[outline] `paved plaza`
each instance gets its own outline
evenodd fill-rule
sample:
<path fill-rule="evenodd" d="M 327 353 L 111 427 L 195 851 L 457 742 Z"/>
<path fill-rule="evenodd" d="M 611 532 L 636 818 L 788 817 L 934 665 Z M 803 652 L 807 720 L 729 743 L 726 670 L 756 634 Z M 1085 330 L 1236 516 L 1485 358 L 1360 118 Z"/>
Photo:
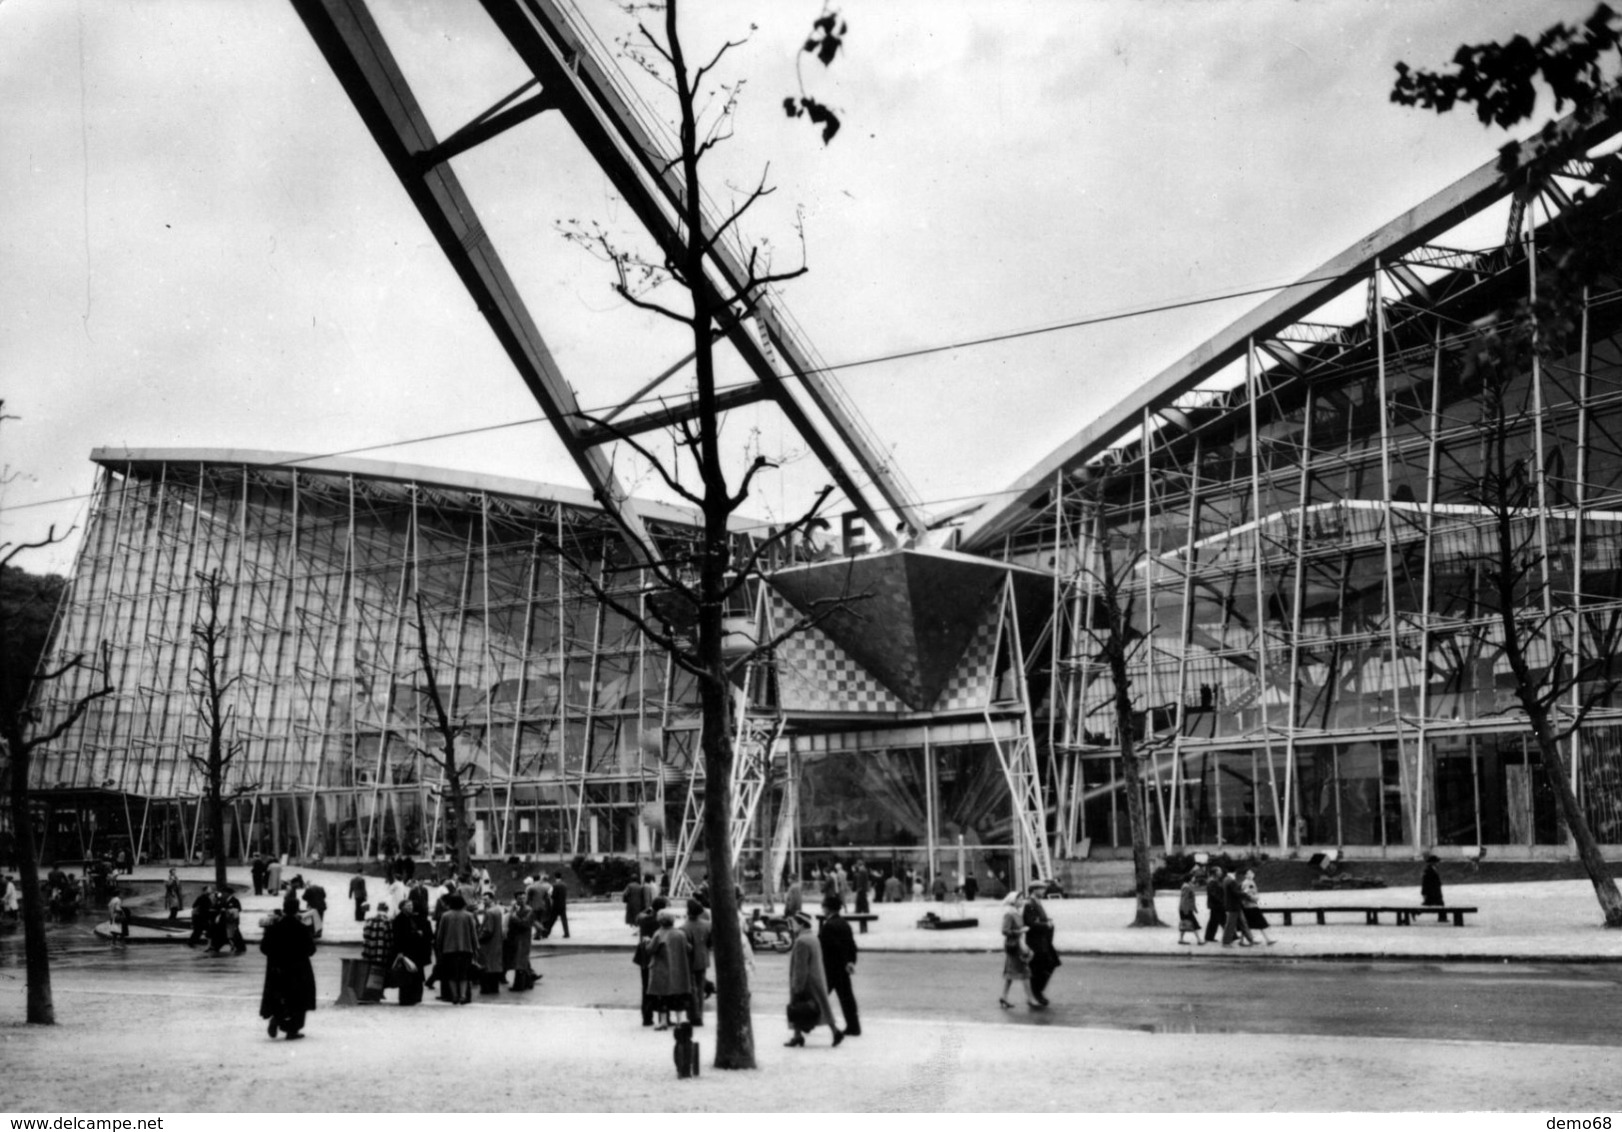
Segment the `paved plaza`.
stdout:
<path fill-rule="evenodd" d="M 55 974 L 56 1028 L 24 1025 L 22 971 L 0 968 L 0 1107 L 8 1110 L 231 1111 L 401 1111 L 550 1109 L 560 1111 L 1194 1111 L 1224 1092 L 1238 1111 L 1614 1111 L 1622 1094 L 1616 1049 L 1606 1045 L 1207 1032 L 1181 1033 L 1053 1024 L 1021 1010 L 991 1020 L 966 1005 L 963 1020 L 877 1015 L 863 1018 L 864 1035 L 832 1050 L 824 1030 L 803 1050 L 782 1049 L 782 987 L 762 980 L 754 989 L 758 1070 L 735 1074 L 711 1070 L 710 1033 L 701 1030 L 705 1069 L 698 1081 L 675 1078 L 669 1036 L 640 1028 L 634 1002 L 593 1009 L 547 1003 L 547 983 L 530 999 L 456 1010 L 429 1000 L 416 1009 L 333 1007 L 336 987 L 324 985 L 304 1043 L 271 1042 L 256 1014 L 262 964 L 252 950 L 228 979 L 107 980 L 90 977 L 82 951 Z M 1510 957 L 1613 962 L 1622 957 L 1622 938 L 1604 930 L 1588 884 L 1565 882 L 1469 886 L 1468 903 L 1481 909 L 1462 929 L 1429 921 L 1405 927 L 1349 921 L 1275 928 L 1276 947 L 1242 951 L 1177 946 L 1175 930 L 1129 930 L 1130 900 L 1097 899 L 1050 902 L 1067 971 L 1086 980 L 1088 955 L 1144 954 L 1207 964 L 1217 984 L 1239 963 L 1260 962 L 1289 980 L 1293 960 L 1335 957 L 1479 960 Z M 980 927 L 950 933 L 919 930 L 922 905 L 876 905 L 879 919 L 859 941 L 867 951 L 916 952 L 916 978 L 929 979 L 933 950 L 985 952 L 990 986 L 997 961 L 996 903 L 970 904 Z M 571 907 L 572 940 L 537 944 L 538 950 L 582 949 L 577 961 L 625 964 L 631 940 L 618 904 L 581 902 Z M 335 900 L 324 947 L 359 938 L 347 905 Z M 1315 893 L 1272 893 L 1268 904 L 1309 904 Z M 321 876 L 330 894 L 343 893 L 347 873 Z M 1387 888 L 1380 902 L 1417 901 L 1417 893 Z M 270 899 L 248 897 L 248 927 Z M 1161 895 L 1162 918 L 1174 912 L 1173 894 Z M 435 1081 L 449 1067 L 453 1084 Z"/>

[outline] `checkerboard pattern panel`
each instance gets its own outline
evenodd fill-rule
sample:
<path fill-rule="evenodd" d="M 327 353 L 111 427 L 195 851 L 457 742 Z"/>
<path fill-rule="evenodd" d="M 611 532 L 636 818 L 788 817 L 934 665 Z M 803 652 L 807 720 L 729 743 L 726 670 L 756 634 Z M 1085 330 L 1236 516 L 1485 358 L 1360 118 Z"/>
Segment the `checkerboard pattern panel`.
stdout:
<path fill-rule="evenodd" d="M 823 632 L 812 626 L 777 645 L 776 662 L 780 702 L 783 709 L 823 712 L 892 713 L 907 710 L 899 700 Z M 773 591 L 770 595 L 770 617 L 773 633 L 792 623 L 798 613 Z"/>
<path fill-rule="evenodd" d="M 998 624 L 1002 602 L 992 601 L 988 606 L 970 644 L 934 705 L 934 710 L 950 712 L 984 709 L 992 699 Z"/>

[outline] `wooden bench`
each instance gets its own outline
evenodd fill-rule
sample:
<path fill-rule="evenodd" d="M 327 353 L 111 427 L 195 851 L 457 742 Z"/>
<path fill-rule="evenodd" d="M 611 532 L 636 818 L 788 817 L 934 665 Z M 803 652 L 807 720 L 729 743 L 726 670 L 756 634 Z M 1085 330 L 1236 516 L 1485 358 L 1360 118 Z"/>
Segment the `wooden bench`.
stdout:
<path fill-rule="evenodd" d="M 1324 906 L 1270 907 L 1257 909 L 1265 915 L 1276 915 L 1282 918 L 1284 926 L 1291 926 L 1293 916 L 1315 914 L 1317 925 L 1324 925 L 1326 913 L 1362 914 L 1366 925 L 1378 925 L 1381 913 L 1393 914 L 1397 926 L 1409 926 L 1414 918 L 1432 914 L 1451 917 L 1455 927 L 1463 927 L 1465 914 L 1476 914 L 1479 908 L 1458 906 L 1325 905 Z"/>
<path fill-rule="evenodd" d="M 841 913 L 842 917 L 849 922 L 858 924 L 860 934 L 866 934 L 868 922 L 875 922 L 878 918 L 877 914 L 871 913 L 855 913 L 847 914 Z M 816 917 L 819 924 L 827 918 L 824 914 L 819 913 Z"/>

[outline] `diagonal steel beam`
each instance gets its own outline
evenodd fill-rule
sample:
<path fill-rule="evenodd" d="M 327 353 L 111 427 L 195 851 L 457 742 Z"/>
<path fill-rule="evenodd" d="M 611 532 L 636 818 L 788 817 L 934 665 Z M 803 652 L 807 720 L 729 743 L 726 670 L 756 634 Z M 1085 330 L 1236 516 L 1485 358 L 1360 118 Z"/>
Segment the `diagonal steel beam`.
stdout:
<path fill-rule="evenodd" d="M 676 254 L 683 242 L 678 221 L 681 184 L 661 146 L 650 136 L 580 32 L 555 0 L 481 0 L 489 15 L 545 88 L 560 100 L 560 112 L 666 254 Z M 762 295 L 756 313 L 791 372 L 880 497 L 913 533 L 925 530 L 929 521 L 890 461 L 847 408 L 829 376 L 814 360 L 770 296 Z M 880 519 L 878 505 L 854 477 L 791 390 L 764 347 L 741 321 L 735 320 L 725 329 L 732 344 L 873 531 L 888 547 L 897 545 L 892 522 Z M 735 293 L 748 277 L 747 269 L 723 243 L 715 243 L 710 259 L 716 278 L 706 281 L 712 302 L 719 293 Z"/>
<path fill-rule="evenodd" d="M 291 0 L 381 150 L 521 376 L 557 432 L 600 504 L 620 520 L 622 532 L 637 562 L 647 562 L 658 556 L 633 502 L 619 484 L 607 455 L 580 438 L 579 406 L 455 174 L 439 156 L 443 152 L 410 87 L 363 0 Z M 538 95 L 546 101 L 525 103 L 479 127 L 505 126 L 551 105 L 549 95 Z"/>

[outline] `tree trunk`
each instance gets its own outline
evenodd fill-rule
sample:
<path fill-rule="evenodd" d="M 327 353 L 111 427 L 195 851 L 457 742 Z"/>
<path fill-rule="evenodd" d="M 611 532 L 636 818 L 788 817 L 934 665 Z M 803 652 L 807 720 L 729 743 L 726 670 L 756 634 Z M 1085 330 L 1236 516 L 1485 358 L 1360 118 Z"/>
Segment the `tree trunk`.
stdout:
<path fill-rule="evenodd" d="M 227 867 L 221 780 L 223 773 L 218 764 L 217 756 L 211 754 L 211 763 L 208 805 L 209 811 L 209 825 L 214 851 L 215 886 L 223 889 L 227 884 Z"/>
<path fill-rule="evenodd" d="M 1588 875 L 1604 915 L 1604 927 L 1622 929 L 1622 896 L 1587 822 L 1571 784 L 1567 767 L 1557 738 L 1540 704 L 1536 713 L 1528 711 L 1547 777 L 1553 786 L 1561 815 L 1571 833 L 1581 861 Z"/>
<path fill-rule="evenodd" d="M 466 800 L 458 772 L 453 769 L 446 776 L 448 799 L 448 811 L 446 817 L 447 839 L 455 873 L 459 877 L 471 871 L 470 839 L 463 828 L 463 819 L 466 812 Z"/>
<path fill-rule="evenodd" d="M 1150 927 L 1163 926 L 1154 903 L 1153 868 L 1150 851 L 1147 815 L 1145 811 L 1139 762 L 1135 747 L 1129 685 L 1124 656 L 1114 650 L 1109 665 L 1114 683 L 1117 726 L 1120 738 L 1121 759 L 1132 841 L 1136 906 L 1133 927 Z"/>
<path fill-rule="evenodd" d="M 715 1015 L 716 1037 L 715 1069 L 752 1069 L 756 1067 L 751 1014 L 751 997 L 741 935 L 730 849 L 731 809 L 730 775 L 733 752 L 729 705 L 730 685 L 725 679 L 723 666 L 721 678 L 705 680 L 701 699 L 703 718 L 702 744 L 705 769 L 704 825 L 712 921 L 711 949 L 715 964 L 717 994 Z M 714 639 L 719 653 L 719 615 Z"/>
<path fill-rule="evenodd" d="M 31 1024 L 54 1025 L 55 1019 L 46 934 L 46 908 L 40 881 L 35 839 L 30 813 L 28 777 L 32 757 L 21 736 L 8 727 L 6 737 L 11 753 L 11 797 L 12 819 L 20 877 L 25 946 L 26 990 L 26 1021 Z"/>

